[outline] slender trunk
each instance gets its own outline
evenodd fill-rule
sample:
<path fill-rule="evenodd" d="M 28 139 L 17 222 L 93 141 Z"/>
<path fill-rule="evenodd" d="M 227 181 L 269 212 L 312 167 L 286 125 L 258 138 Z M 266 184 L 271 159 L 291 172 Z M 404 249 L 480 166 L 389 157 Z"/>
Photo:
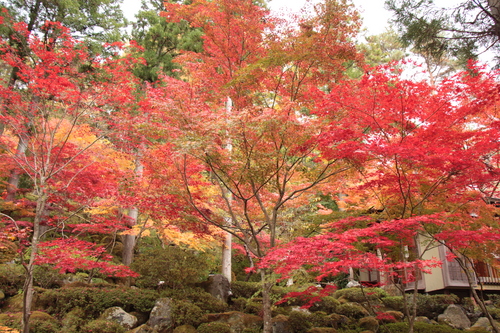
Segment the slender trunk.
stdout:
<path fill-rule="evenodd" d="M 136 235 L 124 235 L 122 239 L 123 244 L 122 259 L 122 263 L 127 266 L 130 266 L 133 260 L 134 251 L 136 243 Z M 141 180 L 143 173 L 143 166 L 140 161 L 142 154 L 142 147 L 141 150 L 138 154 L 136 158 L 136 163 L 134 173 L 136 180 Z M 137 207 L 130 207 L 127 215 L 129 219 L 130 226 L 132 227 L 136 225 L 138 220 L 139 212 Z M 130 284 L 130 280 L 129 278 L 127 284 Z"/>
<path fill-rule="evenodd" d="M 222 252 L 222 275 L 228 279 L 229 283 L 231 283 L 232 279 L 232 262 L 231 264 L 232 256 L 232 236 L 230 233 L 226 232 L 225 234 L 225 238 L 223 247 Z"/>
<path fill-rule="evenodd" d="M 261 276 L 262 288 L 263 315 L 263 333 L 273 333 L 272 321 L 271 298 L 271 291 L 273 284 L 270 280 L 270 277 L 266 270 L 261 270 L 260 272 Z"/>
<path fill-rule="evenodd" d="M 18 167 L 14 167 L 11 172 L 7 184 L 7 193 L 4 201 L 14 201 L 18 188 L 19 184 L 20 176 L 22 172 Z M 26 138 L 22 138 L 20 135 L 19 139 L 18 144 L 16 151 L 15 158 L 19 165 L 24 158 L 27 148 L 27 142 Z"/>
<path fill-rule="evenodd" d="M 473 297 L 475 301 L 478 305 L 483 313 L 488 319 L 494 333 L 500 333 L 500 329 L 498 328 L 496 323 L 489 312 L 485 304 L 483 299 L 478 294 L 474 287 L 475 283 L 475 277 L 471 271 L 470 267 L 465 260 L 458 256 L 456 256 L 456 260 L 459 264 L 462 270 L 466 275 L 470 290 Z"/>
<path fill-rule="evenodd" d="M 36 205 L 36 211 L 33 226 L 33 234 L 31 242 L 31 250 L 29 262 L 25 265 L 26 273 L 26 279 L 23 288 L 24 293 L 23 298 L 23 303 L 22 332 L 25 333 L 29 333 L 29 322 L 33 300 L 33 272 L 35 267 L 35 263 L 38 253 L 38 246 L 40 239 L 40 224 L 44 214 L 48 196 L 45 192 L 43 186 L 41 186 Z"/>
<path fill-rule="evenodd" d="M 223 246 L 222 251 L 222 267 L 221 272 L 223 276 L 227 278 L 231 284 L 232 278 L 232 236 L 229 232 L 225 232 L 225 237 Z M 233 104 L 230 97 L 227 97 L 226 104 L 226 112 L 227 116 L 231 116 Z M 228 137 L 228 141 L 225 146 L 225 148 L 230 154 L 232 151 L 232 143 Z M 232 199 L 232 195 L 229 193 L 224 193 L 223 195 L 227 196 L 228 206 L 231 206 Z M 232 226 L 232 218 L 228 217 L 225 221 L 227 226 Z"/>

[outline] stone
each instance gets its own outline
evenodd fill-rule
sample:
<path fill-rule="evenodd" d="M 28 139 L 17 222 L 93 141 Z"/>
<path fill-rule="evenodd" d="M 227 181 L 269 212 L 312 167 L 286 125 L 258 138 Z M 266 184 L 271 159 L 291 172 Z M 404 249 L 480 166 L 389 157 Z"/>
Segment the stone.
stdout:
<path fill-rule="evenodd" d="M 156 302 L 150 314 L 150 317 L 147 323 L 147 325 L 155 331 L 159 333 L 167 332 L 171 327 L 173 325 L 172 314 L 173 300 L 170 298 L 159 298 Z"/>
<path fill-rule="evenodd" d="M 454 304 L 452 304 L 447 307 L 443 314 L 438 315 L 438 322 L 442 324 L 446 324 L 453 328 L 458 329 L 468 329 L 471 327 L 471 323 L 469 319 L 466 314 L 465 310 L 461 307 Z"/>
<path fill-rule="evenodd" d="M 120 307 L 113 307 L 105 310 L 105 311 L 101 316 L 102 319 L 110 320 L 116 322 L 125 328 L 130 330 L 135 327 L 138 321 L 136 317 L 130 314 L 125 311 Z"/>
<path fill-rule="evenodd" d="M 227 278 L 220 274 L 216 274 L 209 277 L 208 282 L 204 283 L 206 291 L 216 298 L 222 301 L 227 303 L 229 299 L 232 295 L 230 283 Z"/>
<path fill-rule="evenodd" d="M 470 330 L 473 331 L 480 328 L 487 330 L 488 332 L 492 332 L 493 330 L 487 317 L 480 317 L 472 326 Z M 500 328 L 500 324 L 497 322 L 496 321 L 496 325 L 499 329 Z"/>

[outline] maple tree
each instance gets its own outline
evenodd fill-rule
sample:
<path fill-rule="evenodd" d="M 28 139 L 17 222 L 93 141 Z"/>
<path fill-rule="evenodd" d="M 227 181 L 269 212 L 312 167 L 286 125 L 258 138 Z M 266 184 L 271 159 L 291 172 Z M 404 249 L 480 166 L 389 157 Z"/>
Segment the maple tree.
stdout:
<path fill-rule="evenodd" d="M 318 144 L 324 123 L 307 115 L 313 101 L 308 93 L 310 87 L 329 86 L 342 77 L 346 63 L 360 59 L 351 40 L 359 27 L 353 8 L 341 1 L 328 1 L 311 7 L 309 13 L 291 22 L 270 16 L 266 9 L 255 5 L 252 1 L 235 1 L 231 0 L 209 1 L 198 0 L 186 5 L 167 3 L 165 15 L 170 20 L 187 20 L 193 27 L 202 29 L 204 50 L 198 53 L 185 52 L 175 59 L 182 64 L 184 81 L 165 77 L 164 85 L 151 90 L 149 95 L 163 124 L 168 124 L 169 141 L 174 152 L 169 155 L 182 174 L 186 198 L 195 209 L 200 220 L 227 231 L 242 243 L 248 254 L 254 261 L 262 258 L 270 248 L 278 243 L 281 233 L 287 229 L 285 214 L 286 210 L 305 203 L 322 184 L 351 168 L 341 157 L 323 157 L 318 150 Z M 260 273 L 263 284 L 264 332 L 271 332 L 271 305 L 270 290 L 273 283 L 270 270 L 262 269 Z M 346 138 L 339 136 L 337 143 L 343 142 Z"/>
<path fill-rule="evenodd" d="M 438 240 L 463 255 L 470 244 L 463 244 L 463 233 L 472 234 L 490 244 L 488 252 L 480 251 L 487 256 L 495 256 L 498 237 L 491 208 L 485 205 L 481 191 L 492 194 L 498 178 L 497 158 L 498 144 L 497 120 L 484 116 L 495 105 L 497 92 L 496 73 L 486 73 L 472 63 L 472 75 L 461 73 L 444 81 L 436 87 L 426 82 L 401 78 L 401 69 L 393 69 L 387 66 L 371 71 L 360 80 L 345 81 L 338 84 L 328 93 L 317 90 L 314 95 L 318 100 L 314 114 L 331 120 L 331 133 L 327 130 L 321 135 L 319 146 L 324 156 L 344 154 L 355 162 L 358 171 L 357 184 L 354 177 L 342 191 L 345 208 L 360 208 L 366 211 L 375 206 L 380 210 L 374 225 L 368 224 L 365 229 L 353 229 L 348 219 L 345 229 L 313 238 L 300 240 L 271 254 L 271 261 L 285 267 L 284 273 L 306 264 L 325 275 L 338 273 L 338 267 L 361 267 L 389 272 L 401 269 L 401 259 L 386 264 L 395 266 L 387 270 L 386 265 L 373 255 L 351 259 L 334 249 L 350 248 L 359 242 L 359 237 L 365 237 L 363 241 L 389 255 L 386 237 L 396 231 L 400 241 L 395 249 L 399 248 L 399 258 L 404 258 L 405 247 L 421 248 L 407 262 L 413 266 L 411 275 L 415 278 L 424 267 L 420 263 L 425 252 Z M 315 260 L 292 253 L 305 250 L 309 253 L 319 253 L 334 262 L 324 266 L 324 260 L 316 260 L 323 268 L 314 264 Z M 354 139 L 340 146 L 331 139 L 337 138 L 339 129 L 353 133 Z M 411 331 L 416 311 L 416 303 L 408 311 Z M 383 229 L 383 234 L 370 236 L 363 234 Z M 471 218 L 471 214 L 482 214 L 481 222 Z M 422 237 L 432 240 L 421 243 Z M 339 119 L 339 114 L 349 115 Z M 417 282 L 413 291 L 417 293 Z"/>
<path fill-rule="evenodd" d="M 59 262 L 60 269 L 74 269 L 74 264 L 101 269 L 111 275 L 131 275 L 136 274 L 122 267 L 113 268 L 104 261 L 87 259 L 83 262 L 76 259 L 92 256 L 102 258 L 102 248 L 91 251 L 88 244 L 64 239 L 67 232 L 72 228 L 82 231 L 87 227 L 94 232 L 109 232 L 106 226 L 113 230 L 124 229 L 123 223 L 110 216 L 114 214 L 97 214 L 79 226 L 67 227 L 75 219 L 81 221 L 78 210 L 73 209 L 77 202 L 83 206 L 82 215 L 116 192 L 118 172 L 122 168 L 117 163 L 119 154 L 113 154 L 105 137 L 110 132 L 105 124 L 112 120 L 116 110 L 132 107 L 137 103 L 133 95 L 134 79 L 127 69 L 131 66 L 125 61 L 109 59 L 98 59 L 92 61 L 86 48 L 70 36 L 68 30 L 58 23 L 47 22 L 45 28 L 58 37 L 44 41 L 31 34 L 24 23 L 14 24 L 18 32 L 27 42 L 31 55 L 29 63 L 8 40 L 2 39 L 0 45 L 2 50 L 1 59 L 16 70 L 21 85 L 3 84 L 0 89 L 2 103 L 0 117 L 6 128 L 0 140 L 3 155 L 12 167 L 20 168 L 29 177 L 31 184 L 30 193 L 26 195 L 26 202 L 32 201 L 32 213 L 17 220 L 11 217 L 3 219 L 4 223 L 17 229 L 19 235 L 23 229 L 28 231 L 26 239 L 20 239 L 22 249 L 27 251 L 28 261 L 24 263 L 26 274 L 23 303 L 23 331 L 27 332 L 33 293 L 33 271 L 35 266 L 46 258 L 63 255 L 68 256 L 68 246 L 85 251 L 78 255 L 74 250 L 71 259 Z M 26 154 L 17 154 L 15 137 L 25 146 Z M 63 239 L 42 243 L 42 237 L 48 233 Z M 127 157 L 122 156 L 125 166 Z"/>

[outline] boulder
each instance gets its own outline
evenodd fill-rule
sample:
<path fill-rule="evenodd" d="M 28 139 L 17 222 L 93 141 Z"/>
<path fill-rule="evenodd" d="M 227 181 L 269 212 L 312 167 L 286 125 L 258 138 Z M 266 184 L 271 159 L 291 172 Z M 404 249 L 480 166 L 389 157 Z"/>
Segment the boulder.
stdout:
<path fill-rule="evenodd" d="M 156 302 L 150 314 L 150 317 L 147 323 L 147 325 L 155 331 L 159 333 L 167 332 L 171 327 L 173 325 L 172 314 L 173 300 L 170 298 L 159 298 Z"/>
<path fill-rule="evenodd" d="M 471 328 L 471 331 L 481 328 L 488 331 L 488 332 L 492 332 L 493 330 L 487 317 L 480 317 L 474 324 Z M 497 321 L 496 326 L 500 328 L 500 323 L 499 325 Z"/>
<path fill-rule="evenodd" d="M 263 322 L 262 318 L 258 316 L 244 313 L 236 311 L 232 311 L 228 312 L 215 314 L 209 314 L 205 316 L 207 322 L 221 322 L 229 324 L 232 333 L 239 333 L 247 329 L 249 330 L 258 329 L 262 326 Z"/>
<path fill-rule="evenodd" d="M 110 320 L 116 322 L 125 328 L 130 330 L 135 327 L 138 321 L 136 317 L 130 314 L 125 311 L 120 307 L 111 307 L 106 310 L 101 316 L 102 319 Z"/>
<path fill-rule="evenodd" d="M 227 303 L 231 295 L 232 297 L 231 287 L 230 283 L 227 278 L 220 274 L 216 274 L 209 277 L 208 281 L 204 284 L 206 291 L 216 298 L 222 301 Z"/>
<path fill-rule="evenodd" d="M 450 304 L 447 308 L 444 313 L 438 316 L 438 322 L 442 324 L 446 324 L 456 329 L 468 329 L 471 327 L 471 323 L 469 319 L 466 314 L 465 310 L 461 307 L 454 304 Z"/>

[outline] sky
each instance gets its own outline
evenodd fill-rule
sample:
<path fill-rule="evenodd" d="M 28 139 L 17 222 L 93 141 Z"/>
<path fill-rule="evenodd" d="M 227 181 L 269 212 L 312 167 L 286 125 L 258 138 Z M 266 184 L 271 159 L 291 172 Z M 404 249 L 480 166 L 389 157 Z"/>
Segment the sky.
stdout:
<path fill-rule="evenodd" d="M 384 0 L 353 0 L 353 2 L 360 12 L 364 23 L 364 27 L 368 30 L 367 34 L 370 35 L 378 34 L 384 32 L 388 25 L 387 22 L 390 17 L 390 13 L 384 9 Z M 288 9 L 295 11 L 299 11 L 301 7 L 305 4 L 306 0 L 271 0 L 270 4 L 271 10 Z M 122 6 L 126 17 L 130 20 L 134 20 L 134 16 L 140 8 L 141 4 L 141 0 L 123 0 L 123 4 Z"/>

